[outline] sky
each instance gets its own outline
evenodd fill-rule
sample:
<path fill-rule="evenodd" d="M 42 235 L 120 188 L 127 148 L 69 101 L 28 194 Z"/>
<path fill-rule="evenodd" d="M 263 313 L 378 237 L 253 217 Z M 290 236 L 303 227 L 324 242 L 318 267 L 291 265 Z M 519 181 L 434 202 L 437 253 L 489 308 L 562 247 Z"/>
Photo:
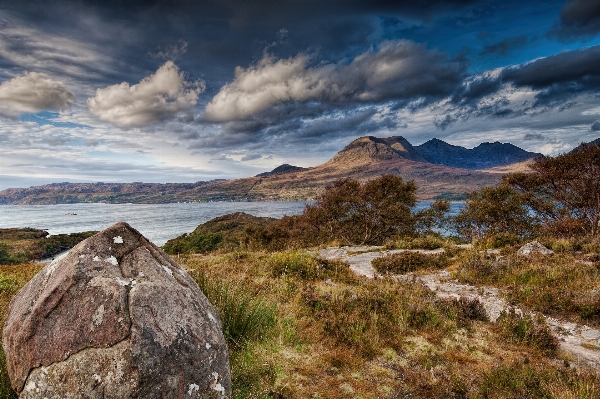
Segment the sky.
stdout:
<path fill-rule="evenodd" d="M 403 136 L 416 146 L 436 137 L 452 144 L 472 148 L 483 142 L 508 142 L 530 151 L 553 156 L 600 137 L 600 1 L 425 0 L 417 1 L 371 0 L 122 0 L 104 1 L 82 0 L 0 1 L 0 189 L 58 182 L 191 182 L 252 176 L 285 163 L 307 167 L 325 162 L 355 138 L 367 135 L 379 137 Z"/>

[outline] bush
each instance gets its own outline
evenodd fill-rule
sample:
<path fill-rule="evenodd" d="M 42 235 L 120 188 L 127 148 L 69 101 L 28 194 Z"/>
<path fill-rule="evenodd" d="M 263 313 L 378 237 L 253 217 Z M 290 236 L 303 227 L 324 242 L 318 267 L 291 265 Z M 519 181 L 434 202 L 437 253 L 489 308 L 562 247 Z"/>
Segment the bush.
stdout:
<path fill-rule="evenodd" d="M 518 173 L 510 174 L 504 177 L 504 182 L 519 192 L 526 205 L 539 219 L 543 220 L 545 229 L 548 234 L 567 238 L 577 235 L 582 236 L 586 235 L 597 236 L 600 230 L 600 203 L 598 199 L 600 195 L 600 143 L 590 143 L 581 145 L 569 153 L 553 157 L 538 157 L 530 167 L 533 173 Z"/>
<path fill-rule="evenodd" d="M 513 246 L 522 242 L 522 238 L 519 235 L 511 233 L 497 233 L 483 240 L 486 248 L 503 248 L 509 246 Z"/>
<path fill-rule="evenodd" d="M 446 315 L 448 317 L 456 321 L 457 325 L 460 327 L 469 327 L 472 320 L 487 321 L 489 320 L 487 313 L 482 303 L 476 298 L 469 299 L 465 297 L 461 297 L 458 299 L 448 299 L 439 301 L 439 306 Z"/>
<path fill-rule="evenodd" d="M 446 246 L 446 240 L 438 236 L 430 235 L 426 235 L 426 236 L 409 239 L 404 239 L 399 241 L 394 244 L 394 247 L 401 249 L 423 249 L 432 250 L 440 248 Z"/>
<path fill-rule="evenodd" d="M 287 252 L 275 253 L 270 256 L 267 261 L 273 277 L 288 276 L 310 281 L 318 279 L 324 280 L 330 278 L 346 281 L 353 280 L 353 274 L 349 269 L 348 265 L 338 260 L 328 260 L 312 256 L 306 252 L 298 251 L 289 251 Z"/>
<path fill-rule="evenodd" d="M 388 274 L 401 274 L 411 272 L 422 269 L 438 269 L 443 268 L 449 265 L 449 260 L 446 254 L 434 255 L 427 255 L 417 252 L 407 251 L 384 256 L 373 260 L 372 264 L 375 269 L 381 273 Z"/>
<path fill-rule="evenodd" d="M 386 239 L 400 235 L 414 234 L 415 230 L 415 219 L 410 209 L 416 204 L 416 185 L 411 181 L 405 183 L 400 177 L 393 175 L 384 175 L 364 183 L 351 179 L 345 179 L 335 182 L 333 186 L 327 188 L 317 199 L 315 204 L 307 206 L 303 215 L 299 219 L 303 219 L 324 242 L 340 241 L 346 244 L 363 244 L 374 245 L 383 243 Z"/>
<path fill-rule="evenodd" d="M 463 237 L 468 240 L 485 238 L 503 234 L 521 237 L 531 237 L 535 234 L 537 226 L 536 222 L 530 215 L 523 196 L 507 185 L 501 185 L 494 187 L 488 187 L 474 192 L 469 195 L 465 206 L 455 218 L 454 223 L 457 232 Z"/>
<path fill-rule="evenodd" d="M 513 307 L 508 311 L 503 311 L 497 320 L 497 324 L 510 342 L 524 344 L 536 348 L 549 355 L 554 355 L 558 348 L 558 339 L 553 335 L 543 319 L 534 319 L 529 315 L 518 314 Z"/>

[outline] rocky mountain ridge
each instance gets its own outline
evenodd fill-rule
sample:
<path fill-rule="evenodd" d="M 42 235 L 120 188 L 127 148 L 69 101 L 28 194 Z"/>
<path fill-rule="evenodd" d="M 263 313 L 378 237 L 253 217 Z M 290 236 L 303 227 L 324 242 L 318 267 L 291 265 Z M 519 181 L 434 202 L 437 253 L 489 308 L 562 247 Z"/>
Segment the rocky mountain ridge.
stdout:
<path fill-rule="evenodd" d="M 512 144 L 496 142 L 493 143 L 485 142 L 472 149 L 468 149 L 463 147 L 449 144 L 441 140 L 434 138 L 418 146 L 414 147 L 416 152 L 428 162 L 435 164 L 439 164 L 454 167 L 472 170 L 478 170 L 503 166 L 526 161 L 533 158 L 542 157 L 543 154 L 526 151 Z"/>
<path fill-rule="evenodd" d="M 414 146 L 404 138 L 399 136 L 384 138 L 365 136 L 354 140 L 328 161 L 315 167 L 305 168 L 284 164 L 269 172 L 262 173 L 256 176 L 238 179 L 191 183 L 59 183 L 35 187 L 11 189 L 0 191 L 0 204 L 45 204 L 91 202 L 122 203 L 158 203 L 203 201 L 270 201 L 274 200 L 301 201 L 314 199 L 325 187 L 342 178 L 352 178 L 363 181 L 385 174 L 396 174 L 407 180 L 414 180 L 419 188 L 417 195 L 420 200 L 437 198 L 462 199 L 468 192 L 496 184 L 504 173 L 502 169 L 488 173 L 479 169 L 522 163 L 542 154 L 528 152 L 510 144 L 484 143 L 472 150 L 456 146 L 434 139 L 419 146 Z"/>

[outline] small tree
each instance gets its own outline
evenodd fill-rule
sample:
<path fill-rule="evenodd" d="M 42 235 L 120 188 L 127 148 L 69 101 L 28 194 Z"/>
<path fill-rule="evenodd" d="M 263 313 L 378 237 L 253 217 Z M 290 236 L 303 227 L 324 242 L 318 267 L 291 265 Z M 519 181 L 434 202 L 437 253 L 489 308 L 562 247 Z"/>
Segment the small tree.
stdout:
<path fill-rule="evenodd" d="M 416 203 L 415 193 L 417 188 L 413 181 L 405 182 L 400 177 L 393 175 L 383 175 L 380 177 L 364 183 L 351 179 L 338 180 L 333 186 L 327 188 L 317 199 L 316 204 L 307 206 L 302 217 L 308 220 L 308 225 L 313 226 L 325 241 L 340 240 L 347 243 L 356 244 L 380 244 L 387 238 L 391 236 L 414 233 L 415 221 L 411 209 Z"/>
<path fill-rule="evenodd" d="M 419 234 L 427 234 L 432 232 L 436 228 L 444 228 L 450 220 L 445 216 L 450 210 L 450 201 L 438 199 L 432 203 L 429 207 L 420 211 L 415 214 L 416 224 L 416 229 Z"/>
<path fill-rule="evenodd" d="M 495 187 L 490 187 L 471 193 L 468 198 L 465 206 L 456 217 L 454 222 L 457 230 L 460 235 L 468 239 L 490 237 L 500 234 L 510 234 L 525 237 L 534 235 L 536 224 L 523 200 L 523 196 L 507 185 L 499 185 Z"/>
<path fill-rule="evenodd" d="M 525 202 L 544 222 L 550 232 L 559 235 L 588 234 L 595 236 L 599 234 L 600 222 L 600 144 L 583 144 L 569 153 L 553 157 L 539 158 L 530 166 L 534 173 L 520 173 L 505 175 L 504 182 L 518 191 Z"/>

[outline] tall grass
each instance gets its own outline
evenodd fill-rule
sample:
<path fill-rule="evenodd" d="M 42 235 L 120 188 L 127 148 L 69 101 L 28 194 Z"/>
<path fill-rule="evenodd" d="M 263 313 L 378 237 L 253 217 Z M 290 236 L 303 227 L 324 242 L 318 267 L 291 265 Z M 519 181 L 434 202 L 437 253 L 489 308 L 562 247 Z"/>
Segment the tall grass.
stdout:
<path fill-rule="evenodd" d="M 261 341 L 269 337 L 273 333 L 276 322 L 276 306 L 240 284 L 236 284 L 213 277 L 202 271 L 196 270 L 190 273 L 202 291 L 219 312 L 222 323 L 223 333 L 230 349 L 234 351 L 242 349 L 248 342 Z"/>

